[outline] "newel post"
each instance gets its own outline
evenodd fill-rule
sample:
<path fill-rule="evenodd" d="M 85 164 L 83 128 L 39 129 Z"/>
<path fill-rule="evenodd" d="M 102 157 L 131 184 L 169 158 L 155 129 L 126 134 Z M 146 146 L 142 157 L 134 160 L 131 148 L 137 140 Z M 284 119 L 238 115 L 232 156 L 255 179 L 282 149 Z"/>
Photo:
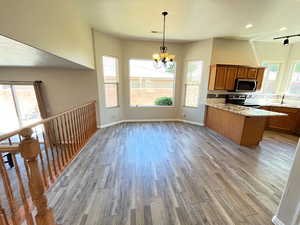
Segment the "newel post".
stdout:
<path fill-rule="evenodd" d="M 20 151 L 22 156 L 27 163 L 29 168 L 29 175 L 28 179 L 30 192 L 33 202 L 37 209 L 37 215 L 35 216 L 36 224 L 39 225 L 55 225 L 54 215 L 53 214 L 52 209 L 48 207 L 48 202 L 46 197 L 44 193 L 44 188 L 42 178 L 40 171 L 38 167 L 38 163 L 37 158 L 40 151 L 40 147 L 38 141 L 30 136 L 33 134 L 32 129 L 28 128 L 24 128 L 19 134 L 24 138 L 20 144 Z"/>

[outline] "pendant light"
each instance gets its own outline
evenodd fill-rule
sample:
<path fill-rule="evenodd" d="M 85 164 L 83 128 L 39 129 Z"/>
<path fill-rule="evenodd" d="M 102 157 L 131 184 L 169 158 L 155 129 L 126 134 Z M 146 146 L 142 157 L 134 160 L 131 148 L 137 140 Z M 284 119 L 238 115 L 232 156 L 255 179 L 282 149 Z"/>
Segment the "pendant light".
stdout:
<path fill-rule="evenodd" d="M 161 68 L 162 66 L 170 68 L 170 67 L 174 67 L 175 61 L 174 63 L 175 55 L 167 53 L 167 47 L 165 46 L 166 40 L 165 29 L 166 17 L 168 14 L 167 10 L 166 12 L 165 10 L 163 13 L 162 11 L 163 21 L 163 33 L 162 46 L 160 47 L 160 51 L 159 55 L 158 53 L 153 54 L 154 66 L 157 68 Z"/>
<path fill-rule="evenodd" d="M 290 35 L 278 37 L 274 38 L 274 40 L 280 39 L 284 39 L 283 44 L 284 46 L 288 46 L 289 44 L 289 39 L 295 37 L 300 37 L 300 34 L 293 34 L 295 35 Z"/>

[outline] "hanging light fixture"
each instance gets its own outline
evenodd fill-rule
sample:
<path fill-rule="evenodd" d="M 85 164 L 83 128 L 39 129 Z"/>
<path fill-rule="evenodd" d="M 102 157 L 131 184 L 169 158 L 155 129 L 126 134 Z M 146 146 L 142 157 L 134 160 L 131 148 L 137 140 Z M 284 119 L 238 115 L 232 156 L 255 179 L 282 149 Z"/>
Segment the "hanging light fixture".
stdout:
<path fill-rule="evenodd" d="M 295 37 L 300 37 L 300 34 L 296 34 L 292 35 L 284 36 L 274 38 L 274 40 L 280 39 L 284 39 L 283 44 L 284 46 L 288 46 L 289 44 L 289 39 Z"/>
<path fill-rule="evenodd" d="M 171 54 L 170 55 L 167 51 L 167 47 L 165 45 L 166 40 L 165 35 L 165 29 L 166 17 L 168 14 L 168 12 L 164 11 L 163 13 L 162 11 L 163 19 L 163 34 L 162 45 L 160 48 L 160 53 L 157 53 L 153 54 L 153 56 L 154 64 L 156 68 L 160 68 L 162 66 L 169 67 L 173 67 L 175 63 L 174 64 L 175 55 Z"/>

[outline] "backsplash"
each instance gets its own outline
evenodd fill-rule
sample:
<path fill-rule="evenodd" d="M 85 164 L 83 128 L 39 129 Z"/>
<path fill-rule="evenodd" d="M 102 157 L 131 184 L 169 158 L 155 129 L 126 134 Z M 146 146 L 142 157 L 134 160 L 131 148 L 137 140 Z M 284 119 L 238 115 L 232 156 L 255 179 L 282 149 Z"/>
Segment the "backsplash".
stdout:
<path fill-rule="evenodd" d="M 261 105 L 266 104 L 277 103 L 281 103 L 282 97 L 282 95 L 270 94 L 260 94 L 254 93 L 256 94 L 248 94 L 247 97 L 246 102 L 250 104 L 259 104 L 257 105 L 263 104 Z"/>
<path fill-rule="evenodd" d="M 247 95 L 246 104 L 255 104 L 260 105 L 276 103 L 281 103 L 283 98 L 283 103 L 286 104 L 296 105 L 300 105 L 300 96 L 293 96 L 285 95 L 284 98 L 283 97 L 283 95 L 275 94 L 264 94 L 252 93 L 248 93 Z M 208 93 L 207 96 L 207 102 L 210 103 L 225 103 L 227 95 L 244 95 L 240 93 Z"/>

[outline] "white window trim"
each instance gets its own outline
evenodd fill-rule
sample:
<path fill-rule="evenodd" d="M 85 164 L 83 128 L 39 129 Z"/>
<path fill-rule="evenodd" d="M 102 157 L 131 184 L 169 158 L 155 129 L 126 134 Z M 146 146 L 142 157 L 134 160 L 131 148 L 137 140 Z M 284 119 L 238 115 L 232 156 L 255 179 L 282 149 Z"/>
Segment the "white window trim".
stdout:
<path fill-rule="evenodd" d="M 120 107 L 119 92 L 120 75 L 119 70 L 119 57 L 111 55 L 102 55 L 102 62 L 101 60 L 102 70 L 103 85 L 104 107 L 107 109 L 119 108 Z M 108 57 L 115 58 L 117 62 L 117 69 L 116 67 L 117 75 L 117 82 L 105 82 L 104 74 L 103 57 Z M 106 101 L 105 88 L 105 84 L 114 84 L 116 85 L 117 99 L 117 105 L 115 106 L 107 106 Z"/>
<path fill-rule="evenodd" d="M 173 104 L 168 106 L 169 105 L 164 106 L 152 105 L 143 106 L 137 105 L 132 105 L 131 102 L 131 95 L 130 78 L 130 60 L 149 61 L 153 61 L 153 59 L 145 58 L 129 58 L 128 61 L 128 85 L 129 93 L 128 98 L 129 107 L 132 108 L 175 108 L 176 106 L 176 89 L 177 69 L 177 65 L 176 61 L 174 61 L 176 65 L 176 69 L 174 79 L 172 92 L 173 98 L 172 96 L 173 102 Z"/>
<path fill-rule="evenodd" d="M 286 63 L 282 61 L 270 60 L 262 60 L 260 63 L 261 67 L 263 63 L 275 64 L 279 64 L 280 65 L 279 68 L 278 77 L 277 77 L 275 93 L 266 93 L 264 92 L 265 76 L 262 82 L 262 86 L 261 90 L 256 93 L 263 94 L 274 95 L 278 94 L 282 84 L 282 77 L 284 70 L 285 64 Z"/>
<path fill-rule="evenodd" d="M 284 94 L 287 96 L 295 97 L 299 97 L 300 95 L 292 94 L 288 92 L 290 86 L 292 81 L 293 74 L 296 64 L 300 64 L 300 60 L 294 60 L 290 62 L 288 70 L 288 75 L 285 89 L 284 90 Z"/>
<path fill-rule="evenodd" d="M 200 104 L 199 97 L 200 97 L 200 93 L 201 79 L 202 77 L 200 77 L 199 83 L 197 84 L 191 84 L 187 82 L 187 69 L 188 63 L 196 62 L 200 62 L 202 63 L 202 67 L 201 76 L 204 74 L 203 73 L 204 65 L 204 61 L 200 59 L 199 60 L 195 59 L 196 60 L 187 60 L 183 63 L 185 63 L 184 76 L 184 81 L 183 86 L 184 90 L 183 99 L 183 107 L 186 108 L 192 108 L 194 109 L 199 108 Z M 194 85 L 199 87 L 199 91 L 197 101 L 197 106 L 190 106 L 186 105 L 186 99 L 187 85 Z"/>

